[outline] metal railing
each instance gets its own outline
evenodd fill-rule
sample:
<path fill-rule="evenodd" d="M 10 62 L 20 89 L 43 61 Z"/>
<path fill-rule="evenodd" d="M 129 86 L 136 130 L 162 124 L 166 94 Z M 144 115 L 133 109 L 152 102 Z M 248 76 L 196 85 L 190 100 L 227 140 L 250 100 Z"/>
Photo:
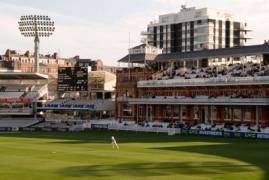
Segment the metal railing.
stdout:
<path fill-rule="evenodd" d="M 1 108 L 0 110 L 0 114 L 5 115 L 16 114 L 21 115 L 19 114 L 24 115 L 31 115 L 33 113 L 33 109 L 29 108 L 23 109 L 12 109 L 8 108 L 10 109 L 5 109 Z"/>
<path fill-rule="evenodd" d="M 236 85 L 245 84 L 249 85 L 253 84 L 269 84 L 269 76 L 246 77 L 232 77 L 222 76 L 224 77 L 210 78 L 206 78 L 186 79 L 177 79 L 161 80 L 157 80 L 139 81 L 137 85 L 139 87 L 173 87 L 192 86 L 198 86 L 196 85 L 203 86 L 210 86 L 215 85 L 213 86 L 220 85 Z"/>
<path fill-rule="evenodd" d="M 120 102 L 128 102 L 131 104 L 168 104 L 197 105 L 212 105 L 262 105 L 269 105 L 269 98 L 232 98 L 228 97 L 208 98 L 199 98 L 179 97 L 167 97 L 143 98 L 137 98 L 119 97 L 117 100 Z"/>

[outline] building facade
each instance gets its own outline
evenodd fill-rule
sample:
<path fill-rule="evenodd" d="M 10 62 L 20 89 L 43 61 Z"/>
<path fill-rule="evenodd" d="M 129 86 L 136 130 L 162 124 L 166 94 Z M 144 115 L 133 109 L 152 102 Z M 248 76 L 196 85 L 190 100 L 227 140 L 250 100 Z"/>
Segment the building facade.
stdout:
<path fill-rule="evenodd" d="M 13 64 L 7 69 L 11 71 L 24 72 L 33 72 L 34 70 L 34 64 L 35 60 L 33 55 L 31 52 L 27 51 L 23 53 L 20 53 L 14 50 L 12 50 L 8 49 L 2 57 L 2 61 L 5 61 L 5 63 L 2 62 L 2 66 L 0 68 L 4 70 L 8 68 L 4 66 L 6 65 L 4 64 Z M 58 74 L 58 68 L 61 67 L 74 67 L 77 61 L 75 58 L 60 58 L 58 54 L 59 53 L 53 53 L 52 55 L 48 54 L 49 55 L 40 55 L 39 62 L 39 67 L 38 71 L 39 73 L 48 75 L 53 78 L 56 78 Z"/>
<path fill-rule="evenodd" d="M 234 125 L 239 124 L 251 125 L 259 127 L 264 127 L 269 126 L 269 105 L 268 101 L 269 97 L 269 47 L 267 43 L 263 45 L 247 46 L 236 48 L 232 48 L 194 52 L 163 54 L 158 55 L 151 64 L 147 64 L 145 69 L 142 67 L 138 68 L 124 69 L 117 73 L 116 96 L 117 97 L 116 118 L 120 120 L 126 120 L 138 122 L 168 122 L 170 123 L 179 122 L 191 125 L 200 123 L 209 124 L 230 124 Z M 245 62 L 244 60 L 235 64 L 227 64 L 224 66 L 214 66 L 207 63 L 201 66 L 186 66 L 185 64 L 198 60 L 199 61 L 213 57 L 218 58 L 225 58 L 234 57 L 241 58 L 241 56 L 259 57 L 259 61 L 253 61 L 247 57 Z"/>
<path fill-rule="evenodd" d="M 224 11 L 209 9 L 207 8 L 197 9 L 193 7 L 191 8 L 187 8 L 183 6 L 179 13 L 172 13 L 159 16 L 159 20 L 150 23 L 147 28 L 147 31 L 141 34 L 146 35 L 146 39 L 147 43 L 158 48 L 163 49 L 163 53 L 186 52 L 208 49 L 228 48 L 233 47 L 244 46 L 247 40 L 246 36 L 247 32 L 247 23 L 238 17 L 235 16 L 230 13 Z"/>
<path fill-rule="evenodd" d="M 49 75 L 50 78 L 56 78 L 57 80 L 58 73 L 58 69 L 62 67 L 91 67 L 92 72 L 93 71 L 99 71 L 105 69 L 103 68 L 104 66 L 102 60 L 98 59 L 96 60 L 86 59 L 82 59 L 78 56 L 73 57 L 69 58 L 63 58 L 59 57 L 58 53 L 52 53 L 54 54 L 50 54 L 44 55 L 40 54 L 39 61 L 39 66 L 38 73 Z M 0 71 L 6 71 L 29 72 L 33 72 L 34 70 L 34 65 L 35 59 L 33 55 L 30 51 L 23 52 L 21 53 L 14 50 L 7 49 L 4 55 L 0 56 Z"/>

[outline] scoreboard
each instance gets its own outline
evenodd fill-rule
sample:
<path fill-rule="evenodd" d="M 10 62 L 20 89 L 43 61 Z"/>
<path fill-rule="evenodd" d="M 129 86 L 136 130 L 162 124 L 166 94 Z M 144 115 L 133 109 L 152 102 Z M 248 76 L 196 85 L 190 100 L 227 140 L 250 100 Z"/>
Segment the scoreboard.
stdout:
<path fill-rule="evenodd" d="M 64 92 L 65 91 L 88 91 L 88 68 L 76 67 L 66 67 L 64 68 L 59 68 L 58 71 L 58 91 Z"/>

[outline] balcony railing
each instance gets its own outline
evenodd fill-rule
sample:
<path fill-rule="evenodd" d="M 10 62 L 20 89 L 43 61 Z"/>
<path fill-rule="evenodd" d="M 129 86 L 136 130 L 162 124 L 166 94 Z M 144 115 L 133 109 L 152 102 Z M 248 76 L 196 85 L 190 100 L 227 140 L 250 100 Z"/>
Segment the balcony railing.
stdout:
<path fill-rule="evenodd" d="M 145 98 L 136 98 L 120 97 L 116 100 L 119 102 L 127 102 L 131 104 L 157 104 L 170 105 L 168 104 L 177 105 L 259 105 L 263 106 L 265 105 L 269 105 L 269 98 L 233 98 L 227 97 L 207 98 L 200 98 L 180 97 L 174 97 L 170 96 L 172 97 L 165 97 Z"/>
<path fill-rule="evenodd" d="M 29 115 L 33 114 L 33 109 L 29 108 L 23 109 L 13 109 L 1 108 L 0 111 L 0 115 Z"/>
<path fill-rule="evenodd" d="M 138 83 L 138 87 L 142 88 L 155 87 L 174 87 L 195 86 L 214 86 L 221 85 L 219 86 L 230 85 L 248 85 L 265 84 L 269 84 L 269 76 L 246 77 L 230 77 L 222 76 L 224 77 L 210 78 L 206 78 L 186 79 L 177 79 L 161 80 L 157 80 L 139 81 Z"/>

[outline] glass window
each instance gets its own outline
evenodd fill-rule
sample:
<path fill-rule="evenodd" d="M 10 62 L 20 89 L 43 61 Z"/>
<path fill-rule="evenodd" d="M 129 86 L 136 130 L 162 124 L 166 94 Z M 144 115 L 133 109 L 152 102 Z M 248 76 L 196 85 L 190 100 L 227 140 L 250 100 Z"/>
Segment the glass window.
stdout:
<path fill-rule="evenodd" d="M 143 107 L 141 106 L 139 106 L 139 117 L 142 117 L 143 115 Z"/>
<path fill-rule="evenodd" d="M 206 41 L 207 42 L 208 41 L 208 37 L 206 36 L 198 36 L 195 38 L 196 42 L 205 42 Z"/>
<path fill-rule="evenodd" d="M 193 119 L 198 120 L 199 118 L 199 109 L 196 105 L 193 109 Z"/>
<path fill-rule="evenodd" d="M 251 121 L 251 114 L 252 110 L 251 107 L 246 107 L 245 110 L 243 120 L 246 121 Z"/>
<path fill-rule="evenodd" d="M 167 117 L 171 117 L 171 106 L 167 105 L 169 106 L 166 106 L 165 115 L 163 116 Z"/>
<path fill-rule="evenodd" d="M 123 107 L 123 115 L 126 116 L 132 116 L 132 110 L 131 105 L 127 104 L 124 104 Z"/>
<path fill-rule="evenodd" d="M 211 120 L 217 120 L 217 108 L 214 106 L 212 106 L 211 109 Z"/>
<path fill-rule="evenodd" d="M 241 109 L 239 108 L 234 108 L 233 111 L 233 120 L 236 121 L 241 121 Z"/>
<path fill-rule="evenodd" d="M 199 33 L 203 34 L 208 33 L 209 30 L 208 27 L 198 27 L 200 28 L 196 28 L 194 31 L 194 33 Z"/>
<path fill-rule="evenodd" d="M 178 118 L 180 113 L 179 107 L 178 106 L 174 106 L 174 112 L 173 116 L 174 118 Z"/>
<path fill-rule="evenodd" d="M 183 119 L 187 119 L 188 115 L 187 110 L 187 106 L 182 106 L 182 117 Z"/>
<path fill-rule="evenodd" d="M 224 110 L 224 120 L 231 120 L 232 118 L 232 109 L 229 107 L 225 107 Z"/>

